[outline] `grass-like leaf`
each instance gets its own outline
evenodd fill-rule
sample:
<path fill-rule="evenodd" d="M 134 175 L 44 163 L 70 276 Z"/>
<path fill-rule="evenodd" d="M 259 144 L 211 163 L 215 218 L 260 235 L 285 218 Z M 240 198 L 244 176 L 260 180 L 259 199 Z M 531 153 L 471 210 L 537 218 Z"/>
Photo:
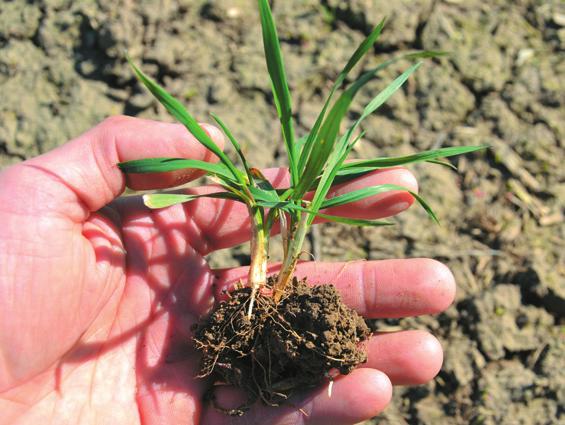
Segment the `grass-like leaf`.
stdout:
<path fill-rule="evenodd" d="M 263 41 L 266 60 L 268 70 L 272 84 L 272 89 L 277 110 L 281 124 L 283 135 L 288 157 L 292 182 L 298 175 L 297 153 L 292 115 L 292 106 L 291 97 L 283 61 L 281 49 L 273 16 L 269 4 L 267 0 L 258 0 L 261 21 Z"/>
<path fill-rule="evenodd" d="M 458 172 L 458 168 L 454 165 L 449 162 L 445 161 L 437 160 L 438 159 L 434 159 L 430 160 L 427 160 L 426 162 L 438 165 L 440 165 L 453 170 Z"/>
<path fill-rule="evenodd" d="M 331 187 L 338 172 L 354 145 L 362 136 L 362 134 L 351 142 L 351 140 L 356 130 L 364 119 L 376 111 L 407 79 L 421 64 L 415 64 L 397 78 L 384 90 L 377 95 L 365 108 L 361 116 L 339 141 L 334 151 L 329 157 L 326 168 L 321 177 L 312 203 L 312 207 L 315 211 L 320 208 L 323 200 Z"/>
<path fill-rule="evenodd" d="M 425 151 L 409 155 L 396 157 L 385 157 L 366 160 L 354 161 L 343 165 L 342 168 L 338 174 L 341 175 L 348 174 L 344 171 L 359 168 L 373 167 L 375 169 L 385 168 L 432 160 L 439 158 L 445 158 L 486 149 L 489 145 L 481 145 L 479 146 L 473 146 L 451 147 Z"/>
<path fill-rule="evenodd" d="M 386 19 L 384 17 L 358 47 L 352 55 L 343 69 L 338 76 L 334 85 L 339 88 L 349 73 L 355 66 L 365 55 L 369 50 L 375 43 L 380 36 L 384 27 Z"/>
<path fill-rule="evenodd" d="M 188 202 L 201 198 L 216 198 L 242 201 L 235 195 L 228 192 L 218 192 L 216 193 L 204 194 L 200 195 L 178 194 L 159 193 L 143 195 L 143 202 L 148 208 L 155 209 L 165 208 L 171 206 Z"/>
<path fill-rule="evenodd" d="M 445 166 L 451 168 L 456 168 L 452 165 L 442 161 L 436 161 L 436 158 L 445 158 L 487 149 L 489 145 L 483 145 L 479 146 L 450 147 L 426 151 L 410 155 L 395 157 L 385 157 L 366 160 L 360 160 L 342 164 L 338 170 L 333 184 L 343 183 L 363 176 L 376 170 L 405 165 L 412 163 L 425 162 L 429 162 Z M 320 185 L 322 177 L 320 176 L 308 190 L 314 190 Z M 288 188 L 281 188 L 276 191 L 281 194 L 289 190 Z"/>
<path fill-rule="evenodd" d="M 245 169 L 250 183 L 252 183 L 253 179 L 250 171 L 250 167 L 244 154 L 239 143 L 227 126 L 216 114 L 212 113 L 211 114 L 212 117 L 221 128 L 224 133 L 232 144 L 237 153 L 240 158 Z"/>
<path fill-rule="evenodd" d="M 263 174 L 260 170 L 256 168 L 252 168 L 251 170 L 258 187 L 264 191 L 269 192 L 273 198 L 279 199 L 278 193 L 267 178 Z"/>
<path fill-rule="evenodd" d="M 308 139 L 309 135 L 308 134 L 306 135 L 301 137 L 296 140 L 297 151 L 300 152 L 301 152 Z"/>
<path fill-rule="evenodd" d="M 374 70 L 365 74 L 361 77 L 345 91 L 341 95 L 331 109 L 323 123 L 316 138 L 309 156 L 301 175 L 297 186 L 292 196 L 293 199 L 300 199 L 309 189 L 321 173 L 334 147 L 342 119 L 344 118 L 355 95 L 361 88 L 364 85 L 374 77 Z"/>
<path fill-rule="evenodd" d="M 427 202 L 418 194 L 402 186 L 391 184 L 380 185 L 367 187 L 343 194 L 324 201 L 321 207 L 322 209 L 345 205 L 354 202 L 382 193 L 393 191 L 400 191 L 407 192 L 417 200 L 417 201 L 429 215 L 431 219 L 437 223 L 439 223 L 437 216 Z"/>
<path fill-rule="evenodd" d="M 272 186 L 268 180 L 264 178 L 263 179 L 259 179 L 255 177 L 258 183 L 256 187 L 250 187 L 249 190 L 253 196 L 255 200 L 267 201 L 272 202 L 279 202 L 280 198 L 276 190 Z"/>
<path fill-rule="evenodd" d="M 319 134 L 319 139 L 314 146 L 295 192 L 292 198 L 297 199 L 305 194 L 317 179 L 325 165 L 333 149 L 341 121 L 347 112 L 352 101 L 357 92 L 369 81 L 374 77 L 374 75 L 386 64 L 382 64 L 363 75 L 342 94 L 331 110 L 323 124 Z M 420 65 L 420 62 L 412 66 L 398 77 L 386 88 L 375 97 L 365 109 L 360 119 L 355 123 L 354 128 L 350 130 L 349 134 L 352 135 L 354 130 L 360 123 L 365 118 L 372 113 L 397 91 L 407 79 Z"/>
<path fill-rule="evenodd" d="M 185 169 L 195 169 L 204 171 L 211 174 L 221 176 L 233 181 L 233 177 L 229 170 L 223 164 L 217 163 L 212 163 L 198 160 L 178 158 L 147 158 L 145 159 L 134 160 L 123 162 L 118 164 L 119 168 L 125 173 L 136 174 L 159 173 Z"/>
<path fill-rule="evenodd" d="M 209 150 L 219 157 L 221 161 L 230 171 L 237 180 L 242 180 L 242 174 L 231 161 L 200 126 L 193 116 L 186 110 L 182 104 L 157 83 L 146 75 L 127 57 L 129 62 L 137 77 L 151 92 L 168 111 L 191 132 L 196 139 Z"/>
<path fill-rule="evenodd" d="M 425 51 L 419 51 L 402 55 L 403 58 L 408 59 L 419 59 L 434 58 L 447 56 L 451 53 L 446 51 L 445 51 L 423 50 Z"/>
<path fill-rule="evenodd" d="M 299 171 L 303 171 L 307 160 L 313 147 L 331 100 L 336 91 L 343 83 L 348 74 L 355 65 L 368 50 L 371 45 L 375 43 L 382 31 L 385 20 L 383 19 L 375 28 L 351 57 L 347 64 L 338 76 L 318 117 L 308 136 L 300 155 L 299 162 Z M 401 60 L 406 59 L 412 60 L 422 58 L 429 58 L 445 56 L 446 52 L 436 51 L 418 51 L 387 60 L 366 74 L 374 74 Z"/>
<path fill-rule="evenodd" d="M 333 183 L 339 169 L 349 155 L 357 141 L 363 137 L 364 133 L 363 131 L 358 137 L 351 142 L 349 136 L 343 136 L 338 142 L 334 150 L 331 154 L 328 160 L 327 165 L 320 179 L 320 182 L 314 194 L 310 207 L 313 211 L 319 211 L 323 202 Z M 308 223 L 312 224 L 314 217 L 312 214 L 308 219 Z"/>
<path fill-rule="evenodd" d="M 292 201 L 281 201 L 277 202 L 273 201 L 261 200 L 257 204 L 265 208 L 277 209 L 291 213 L 297 211 L 311 214 L 318 217 L 323 218 L 329 221 L 346 224 L 361 226 L 373 226 L 371 227 L 394 225 L 394 223 L 386 220 L 374 220 L 358 219 L 340 216 L 331 215 L 312 210 L 298 205 Z"/>
<path fill-rule="evenodd" d="M 330 215 L 318 212 L 316 215 L 329 221 L 345 224 L 358 226 L 365 227 L 375 227 L 390 226 L 396 223 L 384 220 L 353 219 L 355 218 L 344 217 L 340 216 Z"/>
<path fill-rule="evenodd" d="M 360 118 L 356 121 L 355 126 L 356 127 L 367 117 L 374 113 L 377 109 L 381 106 L 404 84 L 411 74 L 417 70 L 421 66 L 421 62 L 418 62 L 406 70 L 374 98 L 365 108 Z"/>
<path fill-rule="evenodd" d="M 320 130 L 317 141 L 314 145 L 309 160 L 305 166 L 293 197 L 295 199 L 301 198 L 308 190 L 311 186 L 313 181 L 319 176 L 325 165 L 333 149 L 337 135 L 339 131 L 341 121 L 349 108 L 352 98 L 348 96 L 342 96 L 336 103 L 330 111 Z"/>
<path fill-rule="evenodd" d="M 324 121 L 325 115 L 332 99 L 335 93 L 341 86 L 347 77 L 349 73 L 374 44 L 379 37 L 384 26 L 385 20 L 384 18 L 359 46 L 350 58 L 347 63 L 338 76 L 330 91 L 323 107 L 301 150 L 298 169 L 301 173 L 303 171 L 313 146 L 318 137 L 318 133 Z"/>

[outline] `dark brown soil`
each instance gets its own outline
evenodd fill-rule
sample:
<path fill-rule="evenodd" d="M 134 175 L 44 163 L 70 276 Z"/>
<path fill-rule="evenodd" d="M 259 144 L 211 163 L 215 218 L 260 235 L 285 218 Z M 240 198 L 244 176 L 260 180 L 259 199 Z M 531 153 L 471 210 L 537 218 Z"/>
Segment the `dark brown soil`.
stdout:
<path fill-rule="evenodd" d="M 203 354 L 200 372 L 201 377 L 209 376 L 242 389 L 247 393 L 249 405 L 258 399 L 269 405 L 279 405 L 296 393 L 318 385 L 324 380 L 331 379 L 330 373 L 336 370 L 343 374 L 348 374 L 358 365 L 366 361 L 366 354 L 360 343 L 369 337 L 370 331 L 365 322 L 356 312 L 344 305 L 334 285 L 309 286 L 296 278 L 279 303 L 275 304 L 271 296 L 261 295 L 257 297 L 251 318 L 246 317 L 251 292 L 250 288 L 239 288 L 230 293 L 229 299 L 219 304 L 197 329 L 194 340 L 196 346 Z M 242 414 L 245 408 L 226 411 L 232 414 Z"/>

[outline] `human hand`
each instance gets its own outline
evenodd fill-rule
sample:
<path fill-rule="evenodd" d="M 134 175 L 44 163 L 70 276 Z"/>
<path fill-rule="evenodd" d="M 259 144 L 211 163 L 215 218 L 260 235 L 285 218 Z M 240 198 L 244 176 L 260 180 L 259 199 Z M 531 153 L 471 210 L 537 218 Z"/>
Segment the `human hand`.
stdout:
<path fill-rule="evenodd" d="M 442 364 L 442 350 L 436 338 L 421 330 L 376 335 L 367 343 L 368 363 L 334 382 L 331 399 L 326 387 L 278 409 L 256 405 L 242 418 L 227 417 L 202 402 L 203 396 L 211 381 L 195 379 L 198 357 L 190 343 L 191 326 L 212 307 L 215 297 L 245 275 L 245 268 L 211 270 L 203 257 L 211 252 L 245 242 L 250 234 L 244 206 L 220 199 L 202 199 L 162 210 L 149 211 L 137 197 L 115 199 L 124 191 L 125 178 L 115 164 L 132 159 L 169 156 L 213 160 L 211 155 L 181 126 L 126 117 L 114 117 L 58 149 L 0 172 L 0 382 L 0 424 L 35 423 L 48 419 L 57 424 L 220 424 L 224 423 L 317 424 L 354 424 L 381 412 L 390 400 L 393 385 L 421 384 L 433 378 Z M 297 276 L 308 275 L 311 283 L 334 283 L 341 291 L 344 301 L 365 317 L 399 317 L 442 312 L 453 300 L 455 288 L 452 275 L 444 265 L 427 258 L 344 263 L 300 263 Z M 413 198 L 405 193 L 389 192 L 331 211 L 338 214 L 366 218 L 381 218 L 396 214 L 409 207 Z M 375 172 L 334 190 L 341 193 L 368 185 L 392 183 L 418 190 L 414 176 L 402 168 Z M 192 171 L 130 177 L 129 186 L 140 189 L 155 189 L 183 183 L 199 176 Z M 237 395 L 227 388 L 217 394 L 222 404 L 236 403 Z M 267 170 L 266 175 L 279 185 L 287 178 L 283 170 Z M 224 140 L 217 129 L 206 127 L 218 145 Z"/>

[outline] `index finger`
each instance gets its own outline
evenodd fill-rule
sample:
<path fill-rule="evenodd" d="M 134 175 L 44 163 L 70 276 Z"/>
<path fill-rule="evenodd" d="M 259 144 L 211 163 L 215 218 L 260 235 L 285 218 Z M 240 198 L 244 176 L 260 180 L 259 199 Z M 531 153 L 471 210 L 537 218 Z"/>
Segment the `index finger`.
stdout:
<path fill-rule="evenodd" d="M 19 185 L 23 184 L 49 192 L 57 205 L 72 206 L 70 210 L 65 210 L 66 215 L 79 216 L 78 220 L 84 220 L 91 212 L 99 210 L 123 192 L 126 181 L 124 175 L 117 166 L 118 162 L 153 157 L 178 157 L 212 161 L 218 160 L 215 156 L 198 142 L 182 125 L 148 120 L 124 116 L 116 116 L 107 119 L 97 126 L 73 140 L 45 154 L 9 168 L 2 174 L 7 184 Z M 192 170 L 182 170 L 178 172 L 155 175 L 130 177 L 129 186 L 138 189 L 152 189 L 181 184 L 199 175 Z M 203 126 L 218 145 L 223 146 L 223 136 L 214 126 Z"/>

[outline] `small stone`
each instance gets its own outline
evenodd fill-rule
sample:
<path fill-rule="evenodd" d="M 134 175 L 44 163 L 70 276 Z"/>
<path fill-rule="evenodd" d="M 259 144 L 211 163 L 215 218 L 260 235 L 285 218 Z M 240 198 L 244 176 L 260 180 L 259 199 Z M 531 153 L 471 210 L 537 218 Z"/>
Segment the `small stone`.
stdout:
<path fill-rule="evenodd" d="M 142 110 L 147 108 L 153 104 L 154 100 L 154 98 L 149 94 L 144 92 L 140 92 L 133 95 L 133 96 L 129 98 L 129 104 L 134 107 Z"/>
<path fill-rule="evenodd" d="M 552 18 L 553 22 L 559 26 L 564 27 L 565 25 L 565 14 L 557 12 L 553 14 Z"/>

